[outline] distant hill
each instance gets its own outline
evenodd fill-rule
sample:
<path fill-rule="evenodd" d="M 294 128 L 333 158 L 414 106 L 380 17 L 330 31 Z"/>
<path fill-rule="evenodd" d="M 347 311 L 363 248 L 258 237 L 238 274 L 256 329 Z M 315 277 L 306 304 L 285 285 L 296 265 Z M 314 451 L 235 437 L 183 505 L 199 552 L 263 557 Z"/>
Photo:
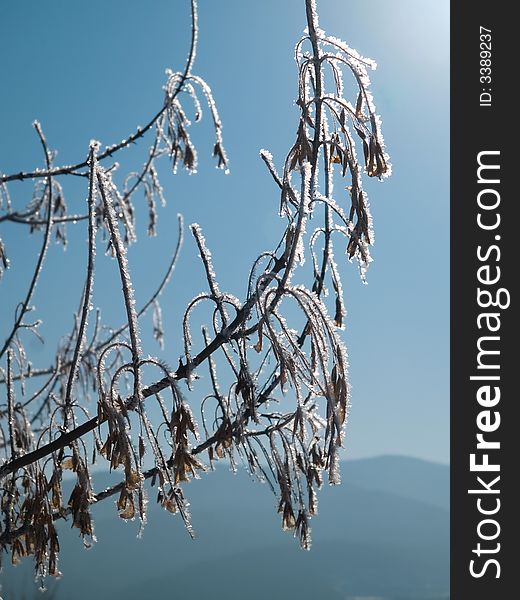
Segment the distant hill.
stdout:
<path fill-rule="evenodd" d="M 99 542 L 90 550 L 84 551 L 75 531 L 61 526 L 62 556 L 60 566 L 65 575 L 56 585 L 53 600 L 119 600 L 186 598 L 190 600 L 294 599 L 303 600 L 438 600 L 449 598 L 449 467 L 404 457 L 386 456 L 377 458 L 344 462 L 343 467 L 343 484 L 334 488 L 325 487 L 319 495 L 319 514 L 313 520 L 313 546 L 310 552 L 302 551 L 290 534 L 281 531 L 274 497 L 267 487 L 254 482 L 243 472 L 234 475 L 222 467 L 187 486 L 186 493 L 190 500 L 198 539 L 191 542 L 178 518 L 160 509 L 151 497 L 149 520 L 142 539 L 135 540 L 139 524 L 123 522 L 115 517 L 114 503 L 109 500 L 95 507 L 94 514 Z M 25 600 L 24 590 L 31 591 L 31 564 L 27 563 L 16 569 L 7 568 L 2 575 L 4 600 Z"/>
<path fill-rule="evenodd" d="M 343 474 L 346 482 L 368 489 L 392 493 L 447 509 L 449 509 L 450 501 L 450 474 L 449 469 L 446 465 L 434 463 L 411 457 L 386 455 L 378 457 L 344 462 Z"/>

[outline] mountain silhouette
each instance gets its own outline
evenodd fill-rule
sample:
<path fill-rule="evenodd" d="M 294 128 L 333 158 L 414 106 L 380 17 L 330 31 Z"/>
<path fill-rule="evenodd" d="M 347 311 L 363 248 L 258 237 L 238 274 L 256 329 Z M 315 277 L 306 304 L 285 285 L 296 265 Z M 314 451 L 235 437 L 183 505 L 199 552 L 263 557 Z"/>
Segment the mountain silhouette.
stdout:
<path fill-rule="evenodd" d="M 141 539 L 136 539 L 140 524 L 120 520 L 111 498 L 94 507 L 93 513 L 98 541 L 91 550 L 84 550 L 76 532 L 65 522 L 60 527 L 61 554 L 60 567 L 65 576 L 49 587 L 53 600 L 164 599 L 258 600 L 306 599 L 345 600 L 439 600 L 449 598 L 449 467 L 407 457 L 384 456 L 343 462 L 343 484 L 324 488 L 319 494 L 318 515 L 312 519 L 312 550 L 304 552 L 290 533 L 281 531 L 275 498 L 267 486 L 252 481 L 244 471 L 234 474 L 222 466 L 187 485 L 184 491 L 190 502 L 197 540 L 190 540 L 178 516 L 167 513 L 156 504 L 154 491 L 150 492 L 149 517 Z M 15 569 L 7 565 L 1 576 L 3 600 L 27 600 L 48 595 L 33 595 L 32 565 L 29 560 Z M 114 474 L 98 473 L 95 478 L 97 490 L 115 479 Z"/>

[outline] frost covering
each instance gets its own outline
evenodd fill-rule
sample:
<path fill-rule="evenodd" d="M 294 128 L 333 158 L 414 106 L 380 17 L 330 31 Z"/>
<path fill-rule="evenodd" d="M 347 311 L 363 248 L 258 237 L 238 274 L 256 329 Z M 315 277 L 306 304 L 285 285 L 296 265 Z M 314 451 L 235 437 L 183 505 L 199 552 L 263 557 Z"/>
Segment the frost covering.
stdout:
<path fill-rule="evenodd" d="M 341 337 L 347 319 L 343 280 L 349 261 L 355 261 L 365 281 L 374 235 L 368 198 L 363 188 L 364 177 L 386 178 L 391 169 L 369 85 L 368 71 L 376 64 L 319 28 L 315 1 L 305 0 L 307 30 L 295 47 L 298 116 L 294 140 L 283 160 L 264 149 L 259 152 L 278 194 L 272 208 L 285 223 L 280 240 L 266 240 L 266 250 L 254 258 L 239 299 L 224 289 L 214 268 L 212 253 L 219 258 L 218 240 L 205 239 L 203 225 L 190 225 L 190 242 L 201 260 L 193 270 L 201 290 L 187 305 L 182 316 L 182 339 L 175 339 L 170 362 L 148 355 L 140 336 L 144 316 L 151 306 L 152 335 L 162 348 L 170 333 L 164 329 L 160 295 L 171 278 L 182 245 L 183 223 L 179 216 L 178 244 L 161 280 L 141 307 L 136 306 L 134 290 L 139 283 L 128 255 L 128 245 L 138 243 L 135 203 L 138 190 L 142 190 L 148 213 L 147 233 L 153 237 L 165 198 L 156 163 L 167 159 L 174 174 L 180 167 L 195 174 L 199 157 L 189 130 L 207 111 L 215 133 L 213 152 L 218 168 L 227 171 L 228 159 L 223 144 L 222 123 L 209 85 L 192 73 L 197 37 L 196 3 L 192 0 L 192 45 L 184 72 L 167 71 L 163 105 L 146 126 L 103 150 L 99 142 L 91 142 L 86 162 L 56 168 L 39 124 L 34 125 L 44 151 L 45 167 L 31 172 L 0 176 L 0 221 L 19 222 L 43 237 L 31 284 L 15 315 L 12 329 L 0 351 L 0 384 L 5 387 L 6 405 L 0 409 L 3 462 L 0 466 L 1 496 L 0 543 L 14 562 L 27 555 L 34 555 L 37 576 L 58 575 L 58 541 L 54 521 L 69 518 L 89 546 L 95 539 L 90 506 L 115 495 L 117 515 L 128 521 L 139 518 L 141 532 L 145 524 L 150 480 L 152 499 L 183 520 L 189 535 L 195 535 L 189 508 L 189 480 L 201 477 L 217 461 L 226 459 L 234 470 L 241 462 L 255 478 L 268 484 L 276 495 L 282 528 L 293 532 L 305 550 L 311 548 L 310 521 L 317 514 L 318 491 L 324 482 L 340 483 L 339 463 L 350 403 L 347 351 Z M 71 331 L 64 338 L 52 367 L 35 368 L 25 353 L 25 335 L 37 333 L 39 320 L 28 320 L 34 291 L 44 266 L 51 233 L 65 245 L 68 222 L 85 221 L 88 228 L 85 262 L 85 282 Z M 93 303 L 96 265 L 105 258 L 98 250 L 101 238 L 121 287 L 122 326 L 107 327 Z M 120 178 L 113 154 L 146 135 L 150 142 L 142 168 Z M 59 179 L 81 175 L 87 183 L 84 214 L 69 213 Z M 121 474 L 120 483 L 106 490 L 96 490 L 89 468 L 96 457 Z M 23 212 L 7 185 L 26 179 L 35 179 L 33 198 Z M 8 252 L 0 237 L 0 273 L 3 285 L 10 275 Z M 63 471 L 71 470 L 75 478 L 72 495 L 63 497 Z"/>

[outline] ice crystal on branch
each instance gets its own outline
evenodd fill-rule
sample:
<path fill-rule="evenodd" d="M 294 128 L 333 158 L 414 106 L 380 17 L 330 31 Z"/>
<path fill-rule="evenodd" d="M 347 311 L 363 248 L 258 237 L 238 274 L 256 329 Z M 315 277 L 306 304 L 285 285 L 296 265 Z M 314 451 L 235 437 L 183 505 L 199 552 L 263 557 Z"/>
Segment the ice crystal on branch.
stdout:
<path fill-rule="evenodd" d="M 298 118 L 293 142 L 282 161 L 263 149 L 260 154 L 279 194 L 279 216 L 287 222 L 281 238 L 252 261 L 245 298 L 239 299 L 223 289 L 214 268 L 210 249 L 220 251 L 215 241 L 208 245 L 198 223 L 189 226 L 201 263 L 199 286 L 206 290 L 191 299 L 182 318 L 182 342 L 175 348 L 172 366 L 145 353 L 140 337 L 141 317 L 152 307 L 152 335 L 162 347 L 170 332 L 164 329 L 159 297 L 172 276 L 183 240 L 183 224 L 180 216 L 177 245 L 162 280 L 139 309 L 133 292 L 138 283 L 129 259 L 128 245 L 137 242 L 136 203 L 141 189 L 148 213 L 147 234 L 156 236 L 160 210 L 166 201 L 156 162 L 166 156 L 174 173 L 180 166 L 193 174 L 198 168 L 198 154 L 191 137 L 191 126 L 209 112 L 215 133 L 213 152 L 218 168 L 227 169 L 228 161 L 223 145 L 221 120 L 209 85 L 192 71 L 197 39 L 196 1 L 192 0 L 191 52 L 183 72 L 168 71 L 162 107 L 146 125 L 104 151 L 98 141 L 90 144 L 86 161 L 57 168 L 39 122 L 34 124 L 43 152 L 45 167 L 31 172 L 0 176 L 0 223 L 13 223 L 43 237 L 30 284 L 15 313 L 12 327 L 0 349 L 0 382 L 5 388 L 7 402 L 0 406 L 2 452 L 0 543 L 14 562 L 26 555 L 34 556 L 37 576 L 57 575 L 58 541 L 54 521 L 68 518 L 89 545 L 95 540 L 91 505 L 114 495 L 119 518 L 145 523 L 148 498 L 145 481 L 150 479 L 157 502 L 168 512 L 179 515 L 190 535 L 194 535 L 188 501 L 190 480 L 204 476 L 208 463 L 226 459 L 234 470 L 241 461 L 255 478 L 268 484 L 276 495 L 282 528 L 293 532 L 304 549 L 311 548 L 310 521 L 317 511 L 317 491 L 325 480 L 334 485 L 340 482 L 339 462 L 350 402 L 347 352 L 341 337 L 346 315 L 342 281 L 344 253 L 357 260 L 363 278 L 371 259 L 369 250 L 374 238 L 367 194 L 363 189 L 363 176 L 385 178 L 391 170 L 369 85 L 368 69 L 376 66 L 336 37 L 327 36 L 319 27 L 315 0 L 305 0 L 307 30 L 296 46 Z M 44 268 L 52 235 L 65 244 L 68 222 L 85 221 L 88 228 L 84 287 L 78 291 L 79 308 L 50 368 L 34 367 L 25 351 L 27 334 L 38 334 L 39 319 L 29 319 L 35 287 Z M 96 264 L 105 257 L 96 255 L 100 237 L 113 259 L 111 264 L 121 283 L 122 326 L 110 328 L 102 322 L 100 307 L 93 307 Z M 138 139 L 151 138 L 142 169 L 128 173 L 119 187 L 113 156 Z M 86 183 L 86 202 L 82 213 L 70 213 L 61 181 L 80 176 Z M 121 483 L 106 490 L 96 491 L 89 469 L 97 456 L 112 470 L 121 470 Z M 35 180 L 33 195 L 26 207 L 20 209 L 6 184 L 27 179 Z M 62 488 L 63 470 L 71 470 L 75 479 L 72 493 L 66 498 Z M 7 280 L 8 254 L 0 236 L 0 276 Z M 200 401 L 199 377 L 207 369 L 209 391 Z M 200 331 L 194 327 L 193 311 L 206 320 Z M 181 382 L 188 383 L 186 395 L 181 391 Z"/>

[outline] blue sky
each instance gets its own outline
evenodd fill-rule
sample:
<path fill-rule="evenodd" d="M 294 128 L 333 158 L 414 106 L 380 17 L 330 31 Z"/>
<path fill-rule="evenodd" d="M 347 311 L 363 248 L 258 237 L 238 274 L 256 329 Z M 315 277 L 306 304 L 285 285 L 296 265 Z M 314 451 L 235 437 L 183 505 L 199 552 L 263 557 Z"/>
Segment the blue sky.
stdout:
<path fill-rule="evenodd" d="M 318 1 L 320 23 L 327 33 L 341 38 L 380 65 L 372 75 L 372 88 L 394 172 L 390 179 L 368 185 L 376 235 L 367 287 L 360 282 L 355 265 L 341 258 L 348 315 L 345 339 L 349 348 L 352 404 L 346 440 L 347 456 L 354 458 L 385 454 L 404 454 L 447 463 L 449 451 L 449 3 L 410 0 Z M 128 253 L 139 303 L 160 279 L 175 242 L 177 212 L 183 213 L 186 223 L 202 224 L 222 287 L 243 298 L 249 270 L 257 254 L 276 245 L 283 223 L 276 215 L 279 196 L 258 154 L 260 148 L 270 149 L 278 166 L 292 144 L 297 126 L 295 65 L 292 51 L 305 25 L 304 0 L 249 2 L 200 0 L 200 41 L 194 72 L 205 78 L 212 88 L 219 108 L 231 171 L 227 176 L 216 170 L 211 159 L 212 135 L 207 114 L 194 135 L 201 156 L 198 175 L 161 176 L 169 205 L 160 211 L 158 238 L 146 239 L 144 199 L 138 222 L 139 243 Z M 59 151 L 55 163 L 68 164 L 85 158 L 92 137 L 108 145 L 128 136 L 139 125 L 144 125 L 163 103 L 164 69 L 182 70 L 189 43 L 189 2 L 119 0 L 76 3 L 56 0 L 50 3 L 27 1 L 3 5 L 0 44 L 2 91 L 0 98 L 0 171 L 9 173 L 42 165 L 41 150 L 30 123 L 39 119 L 51 147 Z M 57 339 L 69 329 L 83 282 L 85 228 L 70 228 L 68 252 L 54 245 L 49 258 L 54 268 L 44 275 L 35 300 L 46 343 L 29 342 L 35 366 L 50 364 Z M 188 237 L 172 284 L 162 301 L 168 343 L 163 354 L 145 334 L 144 342 L 175 366 L 181 351 L 178 341 L 180 309 L 206 286 L 193 240 Z M 1 340 L 34 260 L 31 250 L 39 246 L 39 238 L 28 239 L 18 225 L 6 225 L 1 232 L 14 267 L 0 284 L 2 309 Z M 106 322 L 118 325 L 122 309 L 114 267 L 102 264 L 96 290 Z M 83 209 L 86 192 L 80 181 L 65 189 L 68 206 Z M 144 161 L 145 145 L 141 143 L 119 159 L 138 166 Z M 24 203 L 32 192 L 27 183 L 10 187 L 15 202 Z"/>

